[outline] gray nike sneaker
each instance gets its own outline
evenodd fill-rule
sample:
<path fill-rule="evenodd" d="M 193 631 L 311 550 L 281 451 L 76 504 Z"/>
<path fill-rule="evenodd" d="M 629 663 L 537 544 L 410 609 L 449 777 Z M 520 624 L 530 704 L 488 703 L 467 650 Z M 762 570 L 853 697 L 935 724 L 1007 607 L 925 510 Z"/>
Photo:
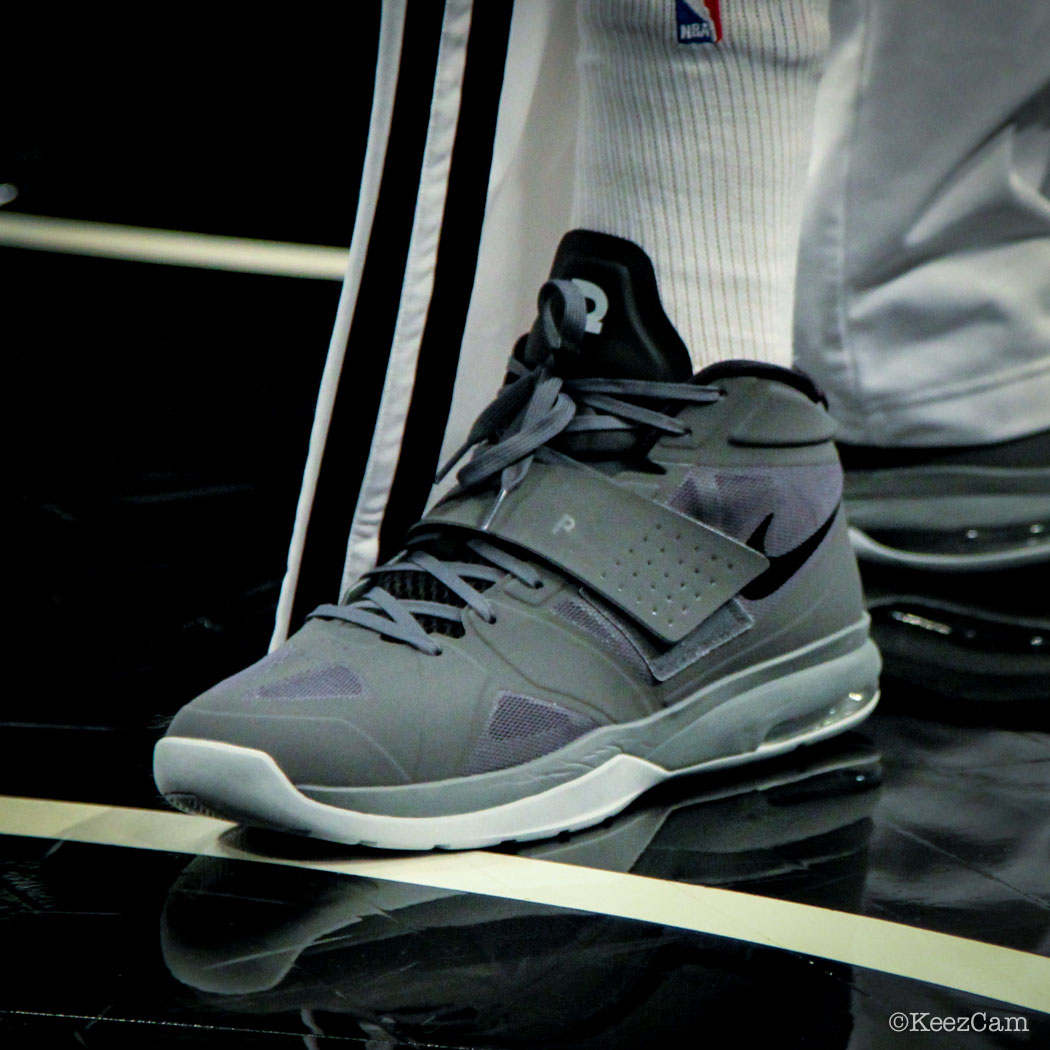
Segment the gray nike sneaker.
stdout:
<path fill-rule="evenodd" d="M 365 576 L 339 603 L 320 607 L 287 643 L 251 667 L 214 687 L 179 712 L 155 750 L 155 781 L 177 808 L 339 841 L 398 849 L 465 848 L 545 837 L 599 823 L 661 780 L 757 760 L 842 732 L 865 718 L 876 704 L 880 660 L 869 634 L 857 569 L 841 507 L 842 475 L 825 404 L 813 382 L 796 372 L 754 362 L 722 362 L 692 377 L 689 355 L 661 308 L 652 264 L 637 245 L 604 235 L 574 230 L 561 243 L 533 330 L 515 348 L 505 384 L 470 432 L 456 487 L 410 531 L 402 554 Z"/>

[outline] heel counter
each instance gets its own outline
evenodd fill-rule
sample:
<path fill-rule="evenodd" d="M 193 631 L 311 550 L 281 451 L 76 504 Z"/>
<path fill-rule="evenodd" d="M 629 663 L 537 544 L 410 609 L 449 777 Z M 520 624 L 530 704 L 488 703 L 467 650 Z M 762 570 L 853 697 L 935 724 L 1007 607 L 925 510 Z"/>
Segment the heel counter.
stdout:
<path fill-rule="evenodd" d="M 865 615 L 866 611 L 861 577 L 858 562 L 851 540 L 844 506 L 840 503 L 834 522 L 827 538 L 827 571 L 834 574 L 836 599 L 842 604 L 842 611 L 853 623 Z"/>

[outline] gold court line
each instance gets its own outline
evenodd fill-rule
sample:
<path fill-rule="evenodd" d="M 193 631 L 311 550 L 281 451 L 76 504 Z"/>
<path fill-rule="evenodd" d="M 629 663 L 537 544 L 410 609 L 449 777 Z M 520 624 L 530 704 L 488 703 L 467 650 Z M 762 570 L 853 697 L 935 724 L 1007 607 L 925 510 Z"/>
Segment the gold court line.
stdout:
<path fill-rule="evenodd" d="M 235 825 L 226 821 L 169 812 L 0 795 L 0 834 L 23 836 L 253 861 L 479 894 L 656 923 L 815 956 L 943 986 L 1050 1014 L 1050 958 L 870 917 L 737 892 L 483 851 L 471 851 L 340 861 L 301 860 L 256 856 L 239 850 L 222 839 Z"/>
<path fill-rule="evenodd" d="M 0 246 L 164 264 L 279 276 L 334 280 L 343 280 L 349 253 L 346 248 L 223 236 L 66 219 L 0 211 Z"/>

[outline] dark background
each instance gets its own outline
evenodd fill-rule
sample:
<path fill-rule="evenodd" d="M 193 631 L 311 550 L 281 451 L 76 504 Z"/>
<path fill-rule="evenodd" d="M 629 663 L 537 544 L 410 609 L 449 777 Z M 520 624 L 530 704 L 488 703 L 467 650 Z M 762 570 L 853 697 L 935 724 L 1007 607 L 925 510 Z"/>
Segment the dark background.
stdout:
<path fill-rule="evenodd" d="M 0 334 L 6 363 L 7 475 L 14 626 L 3 720 L 13 723 L 146 727 L 266 651 L 284 567 L 320 376 L 340 290 L 339 281 L 256 275 L 8 248 L 0 248 Z M 193 232 L 347 247 L 349 243 L 367 132 L 379 12 L 379 2 L 353 4 L 350 30 L 332 25 L 225 25 L 164 19 L 115 27 L 66 25 L 57 44 L 41 24 L 23 32 L 24 47 L 5 73 L 6 127 L 0 152 L 0 180 L 19 191 L 5 211 Z"/>
<path fill-rule="evenodd" d="M 253 275 L 0 248 L 0 345 L 4 349 L 6 445 L 8 642 L 0 723 L 0 794 L 162 807 L 149 770 L 156 725 L 200 691 L 263 654 L 270 636 L 324 357 L 339 294 L 339 282 Z M 96 11 L 82 27 L 50 11 L 29 28 L 5 19 L 0 180 L 19 190 L 3 211 L 313 244 L 348 246 L 365 143 L 379 4 L 357 0 L 332 24 L 302 24 L 294 8 L 277 24 L 218 25 L 180 10 L 106 26 Z M 880 711 L 861 728 L 885 767 L 884 785 L 828 810 L 854 823 L 791 821 L 805 803 L 778 801 L 750 832 L 734 797 L 695 827 L 718 829 L 706 851 L 667 835 L 649 855 L 651 876 L 726 884 L 1046 954 L 1046 664 L 1030 653 L 1031 634 L 1009 619 L 978 619 L 951 638 L 907 626 L 894 612 L 929 614 L 933 581 L 874 571 L 868 595 L 907 596 L 876 614 L 883 652 L 895 664 Z M 424 1038 L 477 1042 L 476 1004 L 501 998 L 504 1043 L 537 1045 L 536 1024 L 552 1017 L 580 1042 L 622 1020 L 625 1041 L 686 1030 L 689 1046 L 742 1003 L 765 1003 L 760 1021 L 791 1042 L 791 998 L 802 1016 L 798 1045 L 844 1038 L 852 1014 L 856 1045 L 886 1045 L 886 1017 L 893 1010 L 1017 1012 L 927 985 L 730 941 L 716 957 L 705 937 L 610 918 L 528 913 L 510 923 L 406 925 L 405 956 L 390 973 L 398 988 L 415 979 Z M 1 941 L 19 961 L 0 1004 L 0 1030 L 67 1040 L 68 1046 L 142 1045 L 143 1022 L 156 1045 L 301 1046 L 315 1019 L 295 995 L 211 1002 L 167 973 L 158 943 L 157 921 L 187 862 L 183 856 L 7 836 L 0 871 Z M 316 883 L 280 866 L 251 864 L 247 883 L 219 884 L 204 926 L 208 939 L 225 933 L 212 919 L 267 909 L 283 924 L 296 900 L 328 906 Z M 1046 616 L 1043 578 L 1027 570 L 955 583 L 952 604 L 984 603 Z M 383 950 L 353 959 L 346 991 L 383 1004 Z M 366 400 L 383 369 L 365 344 L 350 366 Z M 344 1003 L 322 1016 L 326 1031 L 364 1042 Z M 350 490 L 368 449 L 347 451 Z M 369 887 L 326 873 L 332 889 Z M 471 996 L 456 995 L 456 974 L 468 973 Z M 486 920 L 492 900 L 465 899 Z M 521 984 L 534 973 L 549 973 L 545 984 Z M 972 693 L 996 699 L 965 705 Z"/>

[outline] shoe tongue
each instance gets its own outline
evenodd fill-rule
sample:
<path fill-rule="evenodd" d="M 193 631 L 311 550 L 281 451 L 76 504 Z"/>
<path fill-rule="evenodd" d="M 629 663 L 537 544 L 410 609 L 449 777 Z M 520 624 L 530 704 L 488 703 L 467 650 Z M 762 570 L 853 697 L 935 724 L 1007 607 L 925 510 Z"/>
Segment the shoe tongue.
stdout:
<path fill-rule="evenodd" d="M 644 250 L 629 240 L 591 231 L 575 230 L 562 237 L 551 271 L 551 278 L 572 280 L 587 298 L 587 332 L 582 338 L 579 357 L 564 369 L 574 377 L 630 378 L 655 381 L 686 382 L 693 376 L 689 353 L 662 308 L 652 263 Z"/>

